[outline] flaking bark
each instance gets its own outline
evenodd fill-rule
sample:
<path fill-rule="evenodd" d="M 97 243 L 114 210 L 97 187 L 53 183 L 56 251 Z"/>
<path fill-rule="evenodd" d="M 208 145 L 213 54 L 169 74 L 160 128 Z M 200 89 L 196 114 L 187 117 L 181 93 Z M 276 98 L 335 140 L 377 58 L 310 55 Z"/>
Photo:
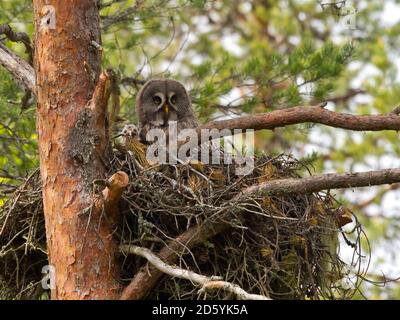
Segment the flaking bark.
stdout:
<path fill-rule="evenodd" d="M 100 43 L 99 17 L 96 1 L 86 0 L 56 1 L 33 0 L 35 24 L 35 63 L 37 90 L 37 126 L 39 134 L 40 167 L 43 186 L 43 194 L 49 262 L 55 267 L 56 287 L 52 292 L 52 299 L 115 299 L 120 291 L 118 265 L 116 261 L 116 246 L 111 235 L 113 231 L 102 208 L 94 205 L 93 180 L 104 179 L 109 142 L 106 109 L 106 74 L 99 81 L 101 56 L 99 51 L 90 42 Z"/>

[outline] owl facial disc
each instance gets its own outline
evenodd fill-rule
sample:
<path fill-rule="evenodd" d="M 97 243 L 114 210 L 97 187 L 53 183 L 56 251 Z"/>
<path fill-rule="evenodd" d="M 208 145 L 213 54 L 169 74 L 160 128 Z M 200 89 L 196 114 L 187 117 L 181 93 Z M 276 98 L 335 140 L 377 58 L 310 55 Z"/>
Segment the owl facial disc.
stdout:
<path fill-rule="evenodd" d="M 140 134 L 143 138 L 152 129 L 159 128 L 163 130 L 168 130 L 169 126 L 172 122 L 178 122 L 178 131 L 187 128 L 197 127 L 198 123 L 191 104 L 190 98 L 184 86 L 178 81 L 171 79 L 152 79 L 146 82 L 138 93 L 136 99 L 136 106 L 140 127 Z"/>

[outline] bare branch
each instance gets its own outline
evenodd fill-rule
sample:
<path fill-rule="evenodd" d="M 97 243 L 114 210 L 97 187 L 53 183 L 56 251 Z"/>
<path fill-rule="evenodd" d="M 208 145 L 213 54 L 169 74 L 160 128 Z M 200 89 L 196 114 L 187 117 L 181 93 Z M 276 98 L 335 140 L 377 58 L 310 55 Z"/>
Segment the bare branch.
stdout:
<path fill-rule="evenodd" d="M 229 282 L 222 281 L 220 277 L 209 277 L 198 274 L 192 271 L 183 269 L 169 265 L 162 260 L 150 250 L 146 248 L 130 245 L 124 245 L 119 247 L 124 254 L 133 254 L 141 256 L 145 258 L 160 271 L 173 277 L 185 279 L 198 284 L 202 286 L 199 292 L 203 292 L 210 289 L 223 289 L 236 295 L 239 299 L 246 300 L 271 300 L 265 296 L 254 294 L 250 294 L 238 286 Z"/>
<path fill-rule="evenodd" d="M 177 263 L 179 256 L 201 243 L 206 239 L 209 239 L 225 230 L 229 227 L 227 224 L 221 223 L 216 224 L 210 223 L 205 223 L 200 226 L 193 226 L 176 238 L 169 242 L 167 244 L 158 254 L 159 257 L 168 264 L 173 264 Z M 145 298 L 149 293 L 158 283 L 164 272 L 162 272 L 150 264 L 147 264 L 140 269 L 135 275 L 131 282 L 123 291 L 120 299 L 125 300 L 139 300 Z"/>
<path fill-rule="evenodd" d="M 236 129 L 252 129 L 257 130 L 268 129 L 272 130 L 279 127 L 302 123 L 318 123 L 333 127 L 357 131 L 363 131 L 400 130 L 400 116 L 394 113 L 382 115 L 354 115 L 343 113 L 338 113 L 324 109 L 322 105 L 314 106 L 301 106 L 273 111 L 272 112 L 246 116 L 238 117 L 233 119 L 208 122 L 198 128 L 198 133 L 202 128 L 211 129 L 215 128 L 220 130 L 225 129 L 231 130 Z"/>
<path fill-rule="evenodd" d="M 387 169 L 383 170 L 365 172 L 338 174 L 327 174 L 305 178 L 294 179 L 294 178 L 274 180 L 262 183 L 248 188 L 243 191 L 243 195 L 257 193 L 269 194 L 308 193 L 318 192 L 322 190 L 348 188 L 359 187 L 366 187 L 374 185 L 390 184 L 400 182 L 400 169 Z"/>
<path fill-rule="evenodd" d="M 113 222 L 116 222 L 119 214 L 119 201 L 125 188 L 129 185 L 129 178 L 127 174 L 122 171 L 118 171 L 110 177 L 107 183 L 107 188 L 104 189 L 102 193 L 103 197 L 104 205 L 105 210 L 109 218 L 113 219 Z"/>
<path fill-rule="evenodd" d="M 106 110 L 108 102 L 110 96 L 110 92 L 111 91 L 107 90 L 109 85 L 111 76 L 112 74 L 112 70 L 104 70 L 100 75 L 96 84 L 90 103 L 90 108 L 93 110 L 98 112 L 102 114 L 106 113 L 107 110 Z"/>
<path fill-rule="evenodd" d="M 36 91 L 36 87 L 35 72 L 32 66 L 27 62 L 21 58 L 11 51 L 0 42 L 0 63 L 5 69 L 9 71 L 17 83 L 23 87 L 35 93 Z"/>

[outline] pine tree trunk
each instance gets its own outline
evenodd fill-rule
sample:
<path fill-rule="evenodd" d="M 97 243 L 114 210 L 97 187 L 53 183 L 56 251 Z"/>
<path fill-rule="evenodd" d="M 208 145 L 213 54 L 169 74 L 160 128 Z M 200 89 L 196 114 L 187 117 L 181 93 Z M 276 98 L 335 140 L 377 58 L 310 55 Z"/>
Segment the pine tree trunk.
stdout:
<path fill-rule="evenodd" d="M 101 52 L 96 44 L 100 44 L 99 14 L 96 0 L 47 1 L 43 0 L 34 0 L 35 38 L 35 63 L 37 90 L 37 126 L 39 134 L 40 166 L 43 187 L 44 209 L 46 225 L 47 247 L 50 264 L 55 267 L 56 287 L 52 292 L 52 299 L 115 299 L 120 290 L 117 280 L 119 275 L 115 256 L 116 248 L 111 236 L 112 230 L 103 211 L 93 205 L 93 180 L 105 177 L 105 164 L 108 144 L 108 131 L 105 114 L 88 108 L 96 83 L 99 78 L 101 63 Z"/>

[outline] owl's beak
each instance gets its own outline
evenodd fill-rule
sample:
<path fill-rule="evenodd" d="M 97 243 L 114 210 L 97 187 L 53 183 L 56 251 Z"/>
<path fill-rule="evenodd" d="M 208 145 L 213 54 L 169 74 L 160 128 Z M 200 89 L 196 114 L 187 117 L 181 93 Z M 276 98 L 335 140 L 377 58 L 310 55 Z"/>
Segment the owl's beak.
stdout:
<path fill-rule="evenodd" d="M 168 115 L 169 111 L 169 105 L 167 104 L 164 105 L 164 110 L 167 115 Z"/>

